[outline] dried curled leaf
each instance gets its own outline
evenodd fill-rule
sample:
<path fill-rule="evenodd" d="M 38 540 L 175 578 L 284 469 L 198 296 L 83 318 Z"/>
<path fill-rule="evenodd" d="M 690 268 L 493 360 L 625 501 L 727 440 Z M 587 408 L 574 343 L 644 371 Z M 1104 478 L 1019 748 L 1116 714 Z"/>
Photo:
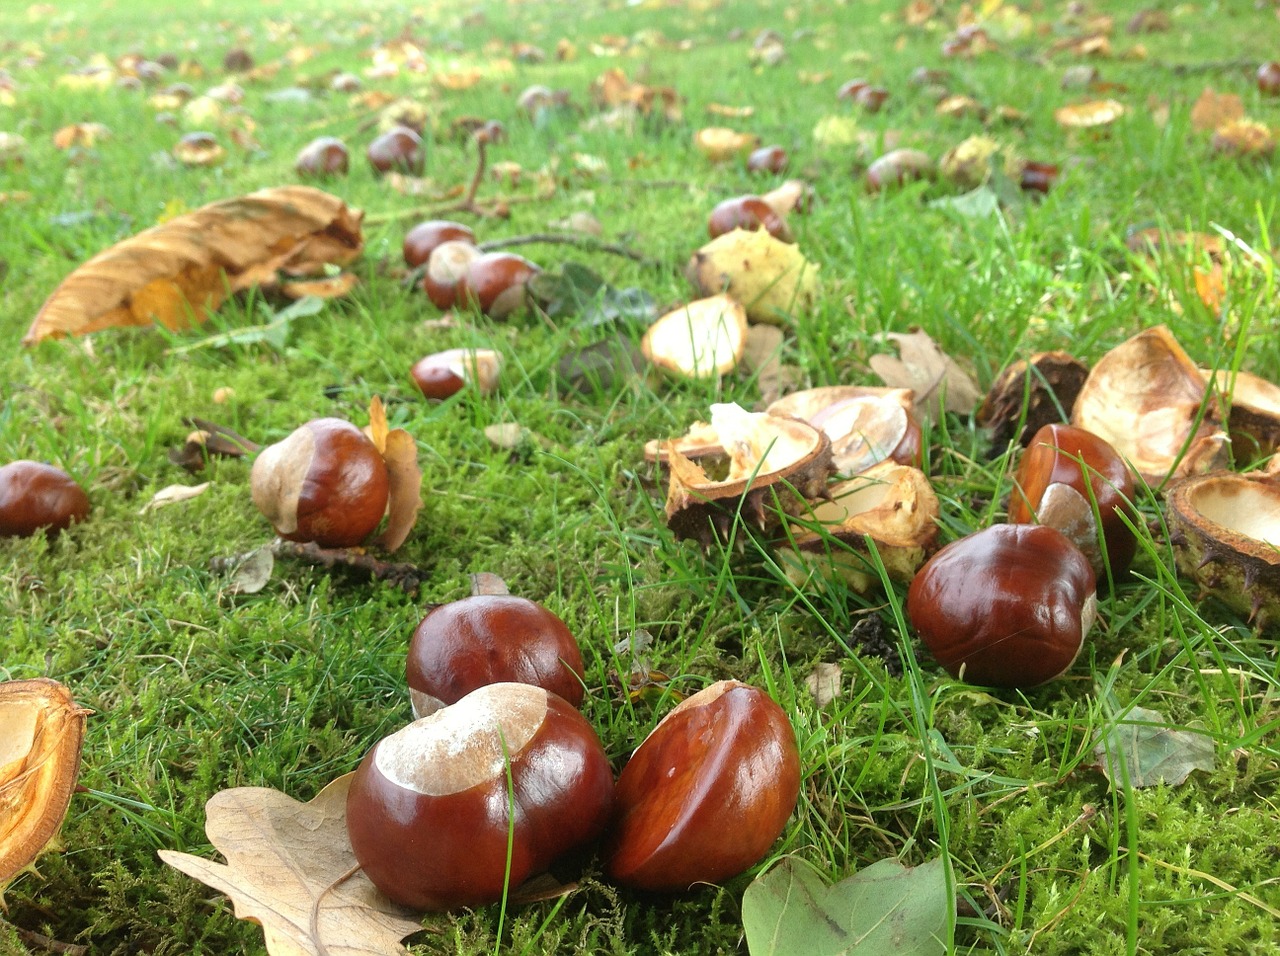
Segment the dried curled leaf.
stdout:
<path fill-rule="evenodd" d="M 159 850 L 162 861 L 231 897 L 236 916 L 262 925 L 267 949 L 274 956 L 369 956 L 408 955 L 398 941 L 422 928 L 412 915 L 383 897 L 361 871 L 343 879 L 357 864 L 346 830 L 346 801 L 352 773 L 332 782 L 306 805 L 269 788 L 237 788 L 218 792 L 206 803 L 206 832 L 212 845 L 228 859 L 226 865 L 176 851 Z"/>
<path fill-rule="evenodd" d="M 944 412 L 967 415 L 974 411 L 982 397 L 971 377 L 923 331 L 908 333 L 882 333 L 876 337 L 877 341 L 897 346 L 898 356 L 882 353 L 870 356 L 869 362 L 874 372 L 890 387 L 910 388 L 915 394 L 914 413 L 920 421 L 938 421 Z"/>
<path fill-rule="evenodd" d="M 1125 105 L 1113 99 L 1106 99 L 1069 105 L 1058 108 L 1054 113 L 1055 120 L 1063 127 L 1080 129 L 1104 127 L 1113 123 L 1127 112 Z"/>
<path fill-rule="evenodd" d="M 314 274 L 329 264 L 343 265 L 362 251 L 361 210 L 348 208 L 340 199 L 315 188 L 295 185 L 272 188 L 214 203 L 141 232 L 96 255 L 67 276 L 44 303 L 22 341 L 29 346 L 45 338 L 88 333 L 112 327 L 160 324 L 175 329 L 203 321 L 229 295 L 255 285 L 275 284 L 278 271 L 294 275 Z"/>
<path fill-rule="evenodd" d="M 90 711 L 77 706 L 66 686 L 48 678 L 0 682 L 0 906 L 3 902 L 3 889 L 14 876 L 32 863 L 57 834 L 67 811 L 78 775 L 85 720 Z"/>
<path fill-rule="evenodd" d="M 416 523 L 417 515 L 423 504 L 421 497 L 422 474 L 417 458 L 417 445 L 413 436 L 403 429 L 389 429 L 385 409 L 380 397 L 374 396 L 370 404 L 370 425 L 364 430 L 383 457 L 388 473 L 388 487 L 387 524 L 374 543 L 388 552 L 394 552 L 403 544 Z"/>

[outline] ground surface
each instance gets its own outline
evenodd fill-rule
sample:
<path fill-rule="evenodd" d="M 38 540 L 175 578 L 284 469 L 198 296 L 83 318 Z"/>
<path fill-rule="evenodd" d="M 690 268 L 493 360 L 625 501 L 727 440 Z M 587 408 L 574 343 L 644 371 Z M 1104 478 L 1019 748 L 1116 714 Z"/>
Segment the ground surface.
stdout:
<path fill-rule="evenodd" d="M 703 240 L 705 214 L 718 199 L 763 188 L 736 163 L 713 167 L 691 144 L 697 128 L 725 124 L 783 146 L 820 198 L 794 225 L 801 248 L 822 267 L 819 300 L 791 321 L 782 357 L 805 385 L 876 381 L 865 365 L 874 333 L 920 326 L 964 362 L 984 390 L 1004 365 L 1042 349 L 1067 348 L 1089 363 L 1141 328 L 1167 322 L 1197 362 L 1275 376 L 1280 364 L 1273 275 L 1232 275 L 1223 297 L 1196 285 L 1193 252 L 1153 266 L 1124 248 L 1126 231 L 1147 226 L 1233 236 L 1262 251 L 1276 238 L 1276 167 L 1215 154 L 1190 112 L 1205 86 L 1239 95 L 1249 117 L 1280 127 L 1280 99 L 1260 97 L 1252 78 L 1258 62 L 1279 57 L 1277 12 L 1265 3 L 1177 4 L 1165 32 L 1126 33 L 1135 2 L 1110 3 L 1109 53 L 1070 45 L 1099 25 L 1067 3 L 982 4 L 1000 48 L 968 60 L 939 52 L 962 11 L 954 4 L 912 26 L 901 2 L 626 4 L 365 4 L 107 2 L 4 5 L 0 23 L 0 128 L 25 138 L 24 161 L 0 163 L 0 458 L 57 461 L 89 490 L 93 516 L 58 540 L 0 540 L 0 678 L 57 677 L 90 709 L 81 780 L 57 852 L 8 888 L 0 951 L 21 952 L 47 938 L 101 954 L 262 952 L 262 930 L 235 919 L 225 899 L 157 860 L 161 848 L 213 856 L 203 831 L 205 800 L 228 786 L 269 786 L 305 801 L 408 718 L 402 655 L 424 605 L 464 595 L 470 573 L 489 570 L 561 614 L 585 649 L 588 714 L 616 767 L 681 694 L 727 676 L 767 686 L 791 716 L 802 750 L 800 805 L 766 863 L 794 854 L 836 880 L 887 856 L 913 865 L 942 856 L 955 876 L 957 951 L 1004 953 L 1269 953 L 1280 937 L 1276 644 L 1175 576 L 1155 496 L 1140 499 L 1147 535 L 1133 573 L 1102 597 L 1099 626 L 1067 677 L 1028 694 L 984 692 L 946 678 L 901 623 L 901 589 L 858 596 L 837 585 L 794 588 L 751 534 L 709 554 L 665 531 L 662 486 L 641 456 L 645 440 L 680 434 L 715 401 L 759 402 L 760 382 L 749 373 L 693 384 L 640 376 L 574 395 L 554 375 L 559 357 L 606 334 L 572 316 L 427 326 L 439 313 L 399 280 L 403 231 L 438 205 L 435 195 L 470 181 L 476 154 L 449 132 L 459 117 L 500 118 L 509 136 L 489 157 L 524 170 L 518 184 L 486 178 L 480 198 L 511 197 L 509 219 L 469 219 L 486 240 L 535 233 L 580 211 L 657 266 L 573 245 L 521 247 L 548 270 L 573 260 L 666 306 L 691 296 L 678 268 Z M 190 331 L 120 330 L 23 349 L 18 343 L 43 300 L 79 262 L 144 228 L 213 200 L 292 181 L 296 150 L 322 133 L 353 145 L 352 173 L 326 187 L 367 215 L 357 291 L 292 324 L 286 339 L 219 346 L 207 337 L 270 319 L 262 296 L 229 302 L 207 325 Z M 249 501 L 246 461 L 216 461 L 195 478 L 168 461 L 196 415 L 270 442 L 318 415 L 363 420 L 375 394 L 418 442 L 426 504 L 400 558 L 430 571 L 417 596 L 343 572 L 282 560 L 264 591 L 236 596 L 209 562 L 259 547 L 271 534 Z M 507 913 L 500 937 L 497 908 L 429 919 L 419 952 L 745 953 L 739 903 L 751 875 L 677 899 L 646 899 L 610 886 L 588 860 L 577 894 Z M 1063 172 L 1046 197 L 987 216 L 929 203 L 961 192 L 941 182 L 870 197 L 859 172 L 893 136 L 936 157 L 985 126 L 977 116 L 943 117 L 908 77 L 919 65 L 949 69 L 953 90 L 1026 115 L 988 135 Z M 989 438 L 965 415 L 928 428 L 926 463 L 942 501 L 944 540 L 1003 517 L 1014 453 L 989 456 Z M 63 79 L 87 64 L 171 53 L 179 65 L 158 83 L 187 82 L 199 93 L 228 80 L 222 60 L 235 47 L 275 70 L 241 81 L 252 141 L 233 142 L 236 113 L 159 122 L 144 90 Z M 1095 767 L 1094 746 L 1132 705 L 1212 738 L 1217 766 L 1176 786 L 1111 785 Z M 327 85 L 339 70 L 429 110 L 428 195 L 409 196 L 372 176 L 361 158 L 377 115 L 368 102 Z M 417 356 L 453 346 L 494 346 L 509 358 L 498 395 L 424 404 L 406 373 Z M 682 119 L 600 123 L 587 87 L 611 67 L 679 94 Z M 1129 111 L 1103 133 L 1072 133 L 1053 120 L 1056 107 L 1109 96 Z M 168 156 L 182 130 L 218 128 L 229 157 L 215 169 L 185 168 Z M 635 699 L 619 690 L 631 662 L 614 647 L 641 632 L 651 636 L 647 663 L 670 681 Z M 532 124 L 516 109 L 517 94 L 535 82 L 567 90 L 575 107 Z M 835 98 L 838 85 L 858 75 L 887 87 L 890 101 L 875 115 Z M 424 51 L 423 72 L 369 73 L 398 36 Z M 819 663 L 839 665 L 843 695 L 819 708 L 804 683 Z M 57 130 L 86 121 L 106 124 L 112 136 L 65 151 L 53 146 Z M 143 513 L 161 487 L 209 481 L 201 497 Z M 829 117 L 853 118 L 865 142 L 818 142 Z M 772 67 L 751 57 L 763 29 L 776 30 L 786 57 Z M 483 428 L 507 422 L 529 430 L 516 449 L 494 447 Z M 1065 71 L 1095 65 L 1104 87 L 1062 89 Z M 890 670 L 876 646 L 901 652 L 906 672 Z M 863 640 L 867 620 L 884 623 L 881 645 Z M 752 108 L 749 117 L 716 115 L 714 107 Z"/>

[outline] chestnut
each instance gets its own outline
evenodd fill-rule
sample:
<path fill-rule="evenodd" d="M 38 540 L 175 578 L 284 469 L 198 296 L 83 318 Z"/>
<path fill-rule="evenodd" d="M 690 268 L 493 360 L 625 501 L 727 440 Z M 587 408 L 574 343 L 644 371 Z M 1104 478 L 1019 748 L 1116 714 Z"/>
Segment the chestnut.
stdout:
<path fill-rule="evenodd" d="M 501 354 L 493 350 L 483 349 L 457 348 L 431 354 L 421 359 L 411 368 L 411 375 L 419 389 L 426 398 L 440 400 L 450 397 L 458 392 L 470 381 L 474 382 L 481 395 L 490 395 L 495 391 L 502 360 Z"/>
<path fill-rule="evenodd" d="M 789 156 L 783 147 L 776 145 L 766 145 L 753 150 L 748 156 L 746 162 L 746 169 L 752 173 L 762 173 L 781 174 L 787 170 L 789 163 Z"/>
<path fill-rule="evenodd" d="M 313 179 L 347 175 L 349 168 L 349 154 L 346 145 L 337 137 L 325 136 L 314 139 L 299 152 L 295 161 L 295 173 L 302 179 Z"/>
<path fill-rule="evenodd" d="M 212 133 L 198 131 L 184 134 L 173 147 L 173 156 L 186 166 L 212 166 L 222 162 L 227 153 Z"/>
<path fill-rule="evenodd" d="M 1058 528 L 1086 555 L 1098 579 L 1104 577 L 1108 563 L 1114 576 L 1128 569 L 1136 549 L 1136 537 L 1126 521 L 1138 521 L 1132 503 L 1134 488 L 1131 470 L 1109 442 L 1084 429 L 1064 424 L 1046 424 L 1036 432 L 1021 459 L 1014 477 L 1015 486 L 1008 509 L 1010 523 L 1038 523 Z M 1105 551 L 1100 546 L 1094 506 L 1101 521 Z"/>
<path fill-rule="evenodd" d="M 540 269 L 530 261 L 514 253 L 491 252 L 479 255 L 468 263 L 466 272 L 458 286 L 458 302 L 472 302 L 486 316 L 496 319 L 505 319 L 523 308 L 526 301 L 526 284 Z"/>
<path fill-rule="evenodd" d="M 307 422 L 284 439 L 261 450 L 251 469 L 251 495 L 254 503 L 281 536 L 292 541 L 313 542 L 328 549 L 359 545 L 378 525 L 386 510 L 389 492 L 389 479 L 385 461 L 373 442 L 354 424 L 335 418 L 321 418 Z"/>
<path fill-rule="evenodd" d="M 453 705 L 418 720 L 378 742 L 363 759 L 350 786 L 346 808 L 347 831 L 358 863 L 375 886 L 395 902 L 415 909 L 439 911 L 490 904 L 501 899 L 506 884 L 513 887 L 552 864 L 558 858 L 596 838 L 608 822 L 613 792 L 612 772 L 602 746 L 590 723 L 568 703 L 542 688 L 517 682 L 482 686 Z"/>
<path fill-rule="evenodd" d="M 481 686 L 502 682 L 528 683 L 547 689 L 577 708 L 585 696 L 583 662 L 577 642 L 565 623 L 550 610 L 532 600 L 508 594 L 501 595 L 479 594 L 441 605 L 428 612 L 415 630 L 409 645 L 406 675 L 415 716 L 424 716 L 455 702 Z"/>
<path fill-rule="evenodd" d="M 853 96 L 854 102 L 868 113 L 875 113 L 880 111 L 889 96 L 889 92 L 885 87 L 867 85 L 858 90 Z"/>
<path fill-rule="evenodd" d="M 470 263 L 482 254 L 473 242 L 463 239 L 443 241 L 429 254 L 421 285 L 433 304 L 442 310 L 452 309 L 458 304 L 460 289 Z"/>
<path fill-rule="evenodd" d="M 606 877 L 620 884 L 642 890 L 680 892 L 700 883 L 718 883 L 738 875 L 762 859 L 783 830 L 798 800 L 800 777 L 799 755 L 794 731 L 783 709 L 760 689 L 735 681 L 720 681 L 679 703 L 655 728 L 634 753 L 617 780 L 613 818 L 603 850 Z"/>
<path fill-rule="evenodd" d="M 86 493 L 69 475 L 55 466 L 31 460 L 17 460 L 0 467 L 0 536 L 30 537 L 42 529 L 52 538 L 74 522 L 84 521 L 90 510 L 90 502 Z"/>
<path fill-rule="evenodd" d="M 1059 167 L 1055 164 L 1043 162 L 1028 161 L 1023 166 L 1020 176 L 1020 186 L 1022 190 L 1047 194 L 1059 176 Z"/>
<path fill-rule="evenodd" d="M 846 81 L 837 89 L 837 98 L 842 99 L 853 99 L 863 90 L 871 86 L 870 81 L 860 77 Z"/>
<path fill-rule="evenodd" d="M 978 686 L 1031 689 L 1061 676 L 1073 663 L 1096 616 L 1095 576 L 1085 556 L 1059 530 L 1045 525 L 997 524 L 957 540 L 941 549 L 918 571 L 908 590 L 906 609 L 909 620 L 939 664 L 955 678 Z"/>
<path fill-rule="evenodd" d="M 1262 64 L 1258 67 L 1256 74 L 1256 80 L 1259 91 L 1264 95 L 1271 96 L 1280 96 L 1280 61 L 1270 61 Z"/>
<path fill-rule="evenodd" d="M 934 163 L 926 153 L 915 149 L 899 148 L 886 153 L 874 161 L 866 170 L 865 177 L 868 190 L 874 192 L 902 185 L 908 182 L 932 177 L 934 173 Z"/>
<path fill-rule="evenodd" d="M 368 146 L 366 152 L 367 158 L 376 175 L 382 175 L 388 172 L 397 171 L 413 175 L 421 175 L 425 165 L 425 156 L 422 140 L 418 133 L 406 126 L 398 126 L 375 138 Z"/>
<path fill-rule="evenodd" d="M 449 241 L 461 240 L 474 245 L 476 240 L 474 231 L 467 225 L 449 220 L 427 220 L 417 224 L 407 232 L 403 241 L 403 255 L 406 265 L 411 268 L 416 268 L 427 263 L 434 249 L 443 243 Z"/>
<path fill-rule="evenodd" d="M 756 230 L 762 229 L 781 241 L 791 242 L 792 235 L 785 219 L 776 212 L 763 198 L 751 194 L 723 200 L 714 207 L 708 219 L 708 234 L 714 239 L 735 229 Z"/>

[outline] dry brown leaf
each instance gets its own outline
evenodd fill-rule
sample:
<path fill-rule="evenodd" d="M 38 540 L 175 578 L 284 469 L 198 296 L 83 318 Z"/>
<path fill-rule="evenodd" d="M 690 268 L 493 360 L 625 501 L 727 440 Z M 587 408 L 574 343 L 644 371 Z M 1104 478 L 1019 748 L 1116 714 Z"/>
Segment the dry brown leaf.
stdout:
<path fill-rule="evenodd" d="M 423 503 L 421 496 L 422 473 L 418 463 L 417 443 L 405 429 L 394 429 L 386 434 L 383 456 L 388 472 L 389 486 L 387 526 L 374 542 L 388 552 L 394 552 L 403 544 L 414 526 Z"/>
<path fill-rule="evenodd" d="M 1245 114 L 1241 97 L 1230 93 L 1218 94 L 1212 88 L 1206 87 L 1201 94 L 1192 108 L 1190 116 L 1192 128 L 1200 132 L 1214 131 L 1225 124 L 1243 119 Z"/>
<path fill-rule="evenodd" d="M 363 243 L 361 231 L 362 210 L 348 208 L 339 198 L 308 186 L 283 186 L 217 202 L 144 231 L 105 250 L 72 272 L 46 300 L 22 341 L 28 346 L 48 337 L 82 334 L 119 326 L 146 326 L 155 322 L 177 329 L 202 320 L 228 296 L 251 286 L 275 284 L 279 271 L 299 276 L 318 272 L 327 264 L 345 265 L 360 253 Z"/>
<path fill-rule="evenodd" d="M 742 106 L 734 106 L 717 103 L 709 103 L 706 108 L 708 115 L 740 119 L 753 117 L 756 109 L 751 105 Z"/>
<path fill-rule="evenodd" d="M 780 358 L 785 335 L 781 329 L 773 325 L 758 324 L 748 327 L 742 361 L 745 367 L 755 375 L 763 404 L 767 406 L 779 398 L 790 377 Z"/>
<path fill-rule="evenodd" d="M 60 129 L 53 135 L 53 145 L 60 150 L 66 150 L 76 147 L 88 148 L 93 146 L 99 141 L 111 137 L 111 130 L 103 124 L 95 122 L 71 124 Z"/>
<path fill-rule="evenodd" d="M 288 298 L 298 300 L 309 296 L 324 299 L 339 298 L 347 295 L 360 283 L 355 273 L 343 272 L 334 276 L 317 279 L 292 280 L 283 282 L 280 287 L 281 293 Z"/>
<path fill-rule="evenodd" d="M 206 482 L 192 486 L 177 484 L 168 486 L 158 491 L 138 513 L 145 514 L 149 511 L 196 498 L 205 493 L 213 482 Z"/>
<path fill-rule="evenodd" d="M 54 680 L 40 679 L 0 682 L 0 908 L 3 908 L 3 889 L 15 875 L 31 864 L 55 837 L 66 814 L 78 774 L 85 719 L 92 712 L 77 706 L 67 688 Z"/>
<path fill-rule="evenodd" d="M 816 707 L 820 709 L 824 707 L 833 700 L 842 696 L 842 672 L 839 664 L 831 663 L 819 663 L 805 679 L 805 688 L 812 694 Z"/>
<path fill-rule="evenodd" d="M 357 864 L 346 831 L 346 800 L 352 774 L 344 775 L 331 783 L 306 805 L 269 788 L 236 788 L 218 792 L 206 803 L 206 832 L 212 845 L 228 859 L 226 865 L 176 851 L 159 850 L 162 861 L 231 897 L 236 916 L 262 925 L 267 949 L 274 956 L 382 956 L 408 954 L 398 941 L 423 928 L 410 912 L 384 898 L 360 870 L 343 880 Z"/>
<path fill-rule="evenodd" d="M 1068 128 L 1094 128 L 1109 125 L 1126 112 L 1126 107 L 1121 103 L 1112 99 L 1085 102 L 1061 107 L 1054 111 L 1055 120 L 1062 126 Z"/>
<path fill-rule="evenodd" d="M 909 333 L 884 333 L 876 337 L 878 342 L 897 345 L 898 357 L 884 352 L 871 356 L 869 362 L 873 370 L 888 386 L 910 388 L 915 392 L 914 413 L 921 422 L 939 420 L 944 412 L 966 415 L 974 411 L 983 396 L 969 375 L 923 331 Z"/>

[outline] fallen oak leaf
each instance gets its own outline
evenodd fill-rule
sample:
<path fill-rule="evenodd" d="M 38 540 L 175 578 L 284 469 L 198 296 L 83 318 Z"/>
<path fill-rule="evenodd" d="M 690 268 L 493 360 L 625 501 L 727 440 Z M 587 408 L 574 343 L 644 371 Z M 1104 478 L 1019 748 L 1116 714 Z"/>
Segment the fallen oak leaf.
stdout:
<path fill-rule="evenodd" d="M 228 296 L 255 285 L 273 285 L 282 269 L 292 275 L 314 274 L 330 264 L 341 265 L 353 260 L 362 250 L 361 210 L 348 208 L 339 198 L 308 186 L 283 186 L 216 202 L 132 236 L 93 257 L 66 277 L 44 303 L 24 337 L 23 345 L 32 345 L 45 338 L 87 333 L 118 326 L 145 326 L 157 322 L 173 330 L 201 321 Z"/>
<path fill-rule="evenodd" d="M 385 899 L 357 866 L 346 830 L 346 801 L 352 773 L 331 782 L 306 805 L 270 788 L 235 788 L 216 793 L 206 804 L 206 832 L 212 845 L 227 859 L 226 865 L 177 851 L 159 850 L 163 862 L 231 897 L 236 917 L 261 924 L 270 956 L 403 956 L 408 953 L 399 940 L 424 928 L 409 912 Z"/>
<path fill-rule="evenodd" d="M 882 333 L 876 337 L 875 342 L 896 345 L 899 357 L 884 353 L 873 355 L 868 359 L 872 369 L 888 386 L 910 388 L 915 392 L 914 412 L 920 421 L 938 421 L 944 412 L 967 415 L 972 413 L 983 397 L 970 376 L 922 330 L 909 333 Z"/>

